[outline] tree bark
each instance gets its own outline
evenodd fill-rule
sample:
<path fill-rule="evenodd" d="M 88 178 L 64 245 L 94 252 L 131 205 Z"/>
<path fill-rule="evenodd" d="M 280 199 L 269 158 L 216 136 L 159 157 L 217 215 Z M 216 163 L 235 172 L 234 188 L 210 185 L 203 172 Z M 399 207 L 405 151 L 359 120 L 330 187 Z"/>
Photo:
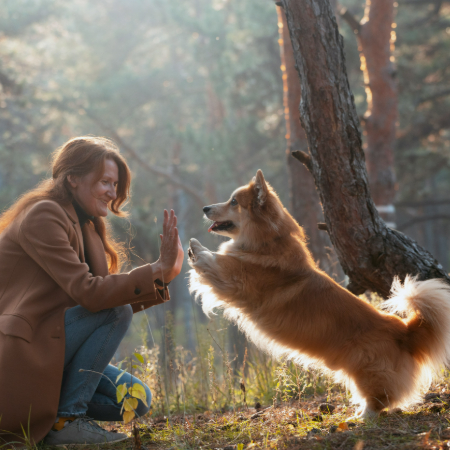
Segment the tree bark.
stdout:
<path fill-rule="evenodd" d="M 419 279 L 442 278 L 450 280 L 440 265 L 430 253 L 420 247 L 412 240 L 398 231 L 388 228 L 380 217 L 370 195 L 360 132 L 360 126 L 346 72 L 342 38 L 339 34 L 336 21 L 329 0 L 280 0 L 286 14 L 297 69 L 300 77 L 302 96 L 300 107 L 302 124 L 307 136 L 310 153 L 310 165 L 321 200 L 328 232 L 344 271 L 350 278 L 348 289 L 357 294 L 369 289 L 377 292 L 383 296 L 388 296 L 393 277 L 397 275 L 402 279 L 408 274 L 417 275 Z"/>
<path fill-rule="evenodd" d="M 286 153 L 289 183 L 289 208 L 294 218 L 304 229 L 308 237 L 308 244 L 314 258 L 325 271 L 327 267 L 328 260 L 325 247 L 331 245 L 325 233 L 318 229 L 317 223 L 323 222 L 323 215 L 319 198 L 314 181 L 308 172 L 307 168 L 299 164 L 292 156 L 292 152 L 297 151 L 308 152 L 308 147 L 306 135 L 300 123 L 299 105 L 301 97 L 301 86 L 295 67 L 295 62 L 285 14 L 282 8 L 277 6 L 280 51 L 281 57 L 281 65 L 283 84 L 283 98 L 286 128 L 286 134 L 287 146 Z"/>
<path fill-rule="evenodd" d="M 396 190 L 396 182 L 394 166 L 394 151 L 396 127 L 398 104 L 393 55 L 396 37 L 393 26 L 395 13 L 394 0 L 366 0 L 364 18 L 359 22 L 345 9 L 341 11 L 341 15 L 349 23 L 357 37 L 360 53 L 361 69 L 363 73 L 368 106 L 364 116 L 364 127 L 366 139 L 366 153 L 368 174 L 373 199 L 383 219 L 393 228 L 395 227 L 395 212 L 394 201 Z"/>

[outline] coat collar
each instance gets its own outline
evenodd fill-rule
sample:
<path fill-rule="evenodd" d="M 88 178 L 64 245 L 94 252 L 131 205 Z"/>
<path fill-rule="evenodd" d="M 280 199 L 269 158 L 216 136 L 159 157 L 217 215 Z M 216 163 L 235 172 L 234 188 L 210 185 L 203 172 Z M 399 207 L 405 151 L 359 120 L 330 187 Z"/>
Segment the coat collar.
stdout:
<path fill-rule="evenodd" d="M 72 203 L 61 205 L 61 206 L 66 213 L 68 217 L 71 221 L 76 232 L 79 244 L 79 257 L 81 262 L 85 262 L 85 253 L 84 242 L 82 232 L 75 209 Z"/>
<path fill-rule="evenodd" d="M 71 202 L 65 205 L 61 205 L 68 217 L 72 222 L 76 231 L 79 243 L 80 243 L 80 261 L 89 263 L 90 271 L 94 276 L 99 276 L 104 277 L 108 275 L 109 271 L 103 244 L 100 237 L 92 224 L 86 223 L 81 229 L 75 209 Z"/>
<path fill-rule="evenodd" d="M 82 232 L 85 248 L 87 262 L 90 268 L 90 272 L 95 276 L 99 276 L 104 277 L 108 275 L 108 265 L 103 244 L 100 237 L 92 224 L 87 223 L 81 228 Z"/>
<path fill-rule="evenodd" d="M 72 204 L 73 203 L 62 204 L 61 206 L 64 210 L 69 218 L 74 224 L 79 222 L 78 221 L 78 220 L 76 212 Z"/>

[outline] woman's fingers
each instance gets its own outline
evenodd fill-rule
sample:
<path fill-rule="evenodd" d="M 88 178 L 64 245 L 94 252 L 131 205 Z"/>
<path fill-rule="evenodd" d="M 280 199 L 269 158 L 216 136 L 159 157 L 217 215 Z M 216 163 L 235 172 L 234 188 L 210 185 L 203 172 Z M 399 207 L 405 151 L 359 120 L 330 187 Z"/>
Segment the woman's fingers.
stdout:
<path fill-rule="evenodd" d="M 173 209 L 172 211 L 171 209 L 170 213 L 166 210 L 164 210 L 163 236 L 164 235 L 172 234 L 173 232 L 173 227 L 176 226 L 177 220 Z"/>
<path fill-rule="evenodd" d="M 164 210 L 163 227 L 163 235 L 165 235 L 167 234 L 168 226 L 168 221 L 169 217 L 168 212 L 165 208 Z"/>
<path fill-rule="evenodd" d="M 184 254 L 182 247 L 177 226 L 177 216 L 172 208 L 170 212 L 164 209 L 163 233 L 160 237 L 161 241 L 160 256 L 161 261 L 162 261 L 166 271 L 170 272 L 179 265 L 180 253 Z M 183 259 L 183 255 L 181 255 L 181 259 Z"/>
<path fill-rule="evenodd" d="M 172 228 L 176 227 L 177 223 L 177 218 L 173 210 L 171 210 L 171 214 L 170 219 L 171 228 Z"/>
<path fill-rule="evenodd" d="M 159 236 L 161 240 L 160 255 L 160 259 L 162 263 L 163 271 L 163 277 L 167 277 L 169 281 L 179 274 L 184 260 L 184 252 L 179 235 L 179 231 L 177 227 L 178 220 L 173 209 L 169 211 L 165 210 L 164 211 L 163 234 Z"/>
<path fill-rule="evenodd" d="M 171 229 L 177 225 L 177 217 L 173 209 L 170 210 L 170 214 L 165 208 L 164 211 L 163 230 L 163 234 L 165 234 Z"/>

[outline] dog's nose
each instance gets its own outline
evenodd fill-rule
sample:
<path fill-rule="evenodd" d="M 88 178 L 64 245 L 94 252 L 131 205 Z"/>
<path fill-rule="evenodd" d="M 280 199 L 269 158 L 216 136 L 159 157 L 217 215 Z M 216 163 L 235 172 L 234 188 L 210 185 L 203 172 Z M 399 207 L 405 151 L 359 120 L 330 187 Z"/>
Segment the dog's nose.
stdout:
<path fill-rule="evenodd" d="M 210 211 L 211 208 L 209 206 L 205 206 L 203 209 L 203 212 L 206 213 L 209 211 Z"/>

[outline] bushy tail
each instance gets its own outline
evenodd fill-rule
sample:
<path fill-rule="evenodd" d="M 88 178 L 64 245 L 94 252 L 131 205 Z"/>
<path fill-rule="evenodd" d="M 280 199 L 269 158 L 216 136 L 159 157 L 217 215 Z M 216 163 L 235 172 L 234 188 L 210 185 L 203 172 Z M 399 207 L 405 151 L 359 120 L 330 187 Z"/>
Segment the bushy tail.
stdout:
<path fill-rule="evenodd" d="M 390 311 L 405 316 L 409 334 L 408 345 L 413 356 L 421 365 L 438 372 L 441 366 L 447 364 L 450 360 L 450 286 L 442 279 L 432 279 L 424 281 L 419 281 L 414 277 L 406 276 L 403 286 L 398 278 L 394 279 L 391 289 L 392 296 L 383 306 Z"/>

